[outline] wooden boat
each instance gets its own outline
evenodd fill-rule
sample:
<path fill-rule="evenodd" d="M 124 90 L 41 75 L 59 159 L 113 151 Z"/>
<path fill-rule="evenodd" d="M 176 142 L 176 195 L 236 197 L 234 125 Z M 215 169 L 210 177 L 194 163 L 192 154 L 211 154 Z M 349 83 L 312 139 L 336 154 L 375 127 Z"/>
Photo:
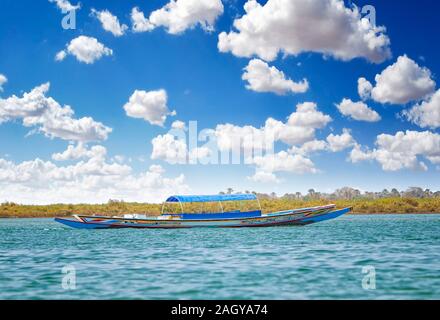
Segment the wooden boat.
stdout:
<path fill-rule="evenodd" d="M 302 226 L 323 221 L 334 219 L 351 211 L 351 207 L 337 210 L 335 204 L 307 208 L 295 209 L 271 213 L 263 214 L 259 200 L 254 194 L 234 194 L 232 195 L 192 196 L 173 196 L 168 198 L 164 203 L 162 207 L 162 214 L 159 216 L 149 216 L 138 214 L 129 214 L 121 216 L 74 215 L 73 218 L 68 219 L 64 218 L 55 218 L 55 221 L 74 228 L 89 229 L 130 228 L 184 228 L 207 227 L 240 228 L 238 227 L 264 227 L 293 225 Z M 258 204 L 258 208 L 254 210 L 248 209 L 242 209 L 225 211 L 224 204 L 239 203 L 240 207 L 244 201 L 256 201 Z M 184 209 L 184 205 L 189 203 L 194 204 L 200 203 L 202 207 L 199 213 L 189 213 Z M 203 206 L 206 203 L 217 203 L 221 210 L 217 212 L 203 212 Z M 169 212 L 165 210 L 166 206 L 172 204 L 180 204 L 180 213 Z"/>

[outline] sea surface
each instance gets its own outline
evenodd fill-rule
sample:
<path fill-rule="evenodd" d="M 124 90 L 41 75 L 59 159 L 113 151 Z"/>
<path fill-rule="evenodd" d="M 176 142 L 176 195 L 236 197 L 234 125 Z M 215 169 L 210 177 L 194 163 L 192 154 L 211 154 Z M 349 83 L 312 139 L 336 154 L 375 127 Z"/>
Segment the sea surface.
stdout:
<path fill-rule="evenodd" d="M 106 230 L 80 230 L 68 228 L 49 219 L 0 219 L 0 299 L 440 299 L 440 215 L 367 215 L 345 217 L 304 227 L 287 227 L 252 229 L 187 229 L 165 230 L 132 229 Z"/>

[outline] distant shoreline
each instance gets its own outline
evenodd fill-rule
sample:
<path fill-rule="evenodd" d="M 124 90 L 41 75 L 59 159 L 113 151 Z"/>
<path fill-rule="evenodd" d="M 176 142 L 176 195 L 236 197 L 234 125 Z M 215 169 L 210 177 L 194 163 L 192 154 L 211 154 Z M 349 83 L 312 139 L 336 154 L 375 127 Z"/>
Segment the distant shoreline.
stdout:
<path fill-rule="evenodd" d="M 401 198 L 361 199 L 343 200 L 309 199 L 305 200 L 299 199 L 274 198 L 276 199 L 260 199 L 261 207 L 264 213 L 275 212 L 297 208 L 310 207 L 332 203 L 336 204 L 338 208 L 353 207 L 353 215 L 406 214 L 440 214 L 440 198 Z M 64 217 L 76 214 L 113 216 L 134 213 L 152 216 L 156 216 L 161 214 L 161 204 L 133 203 L 112 200 L 105 204 L 64 204 L 42 205 L 23 205 L 11 203 L 4 203 L 0 205 L 0 218 L 43 218 Z M 184 209 L 190 212 L 197 212 L 200 208 L 197 206 L 185 205 Z M 231 206 L 231 207 L 224 207 L 225 211 L 239 209 Z M 242 210 L 252 209 L 250 207 L 241 207 Z M 212 211 L 219 210 L 214 205 Z M 253 206 L 252 210 L 257 209 Z"/>

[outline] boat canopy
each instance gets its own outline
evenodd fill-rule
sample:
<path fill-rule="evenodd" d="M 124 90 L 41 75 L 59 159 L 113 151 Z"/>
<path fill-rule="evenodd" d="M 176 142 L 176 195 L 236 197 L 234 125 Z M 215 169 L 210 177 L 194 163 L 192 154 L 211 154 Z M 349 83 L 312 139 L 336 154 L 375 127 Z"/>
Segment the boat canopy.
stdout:
<path fill-rule="evenodd" d="M 223 195 L 219 194 L 220 195 L 214 195 L 194 196 L 188 195 L 190 196 L 184 196 L 178 195 L 169 197 L 165 202 L 178 202 L 182 203 L 197 202 L 213 202 L 234 201 L 255 200 L 259 200 L 255 194 L 227 194 Z"/>

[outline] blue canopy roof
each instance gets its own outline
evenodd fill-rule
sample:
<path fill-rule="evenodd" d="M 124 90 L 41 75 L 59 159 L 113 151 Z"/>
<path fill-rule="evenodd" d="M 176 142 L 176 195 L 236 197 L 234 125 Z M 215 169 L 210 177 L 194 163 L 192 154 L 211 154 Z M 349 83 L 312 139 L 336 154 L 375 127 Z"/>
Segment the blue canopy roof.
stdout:
<path fill-rule="evenodd" d="M 228 194 L 224 195 L 215 195 L 183 196 L 172 196 L 167 199 L 166 202 L 180 202 L 184 203 L 191 202 L 209 202 L 228 201 L 232 201 L 253 200 L 257 200 L 256 195 L 252 194 Z"/>

